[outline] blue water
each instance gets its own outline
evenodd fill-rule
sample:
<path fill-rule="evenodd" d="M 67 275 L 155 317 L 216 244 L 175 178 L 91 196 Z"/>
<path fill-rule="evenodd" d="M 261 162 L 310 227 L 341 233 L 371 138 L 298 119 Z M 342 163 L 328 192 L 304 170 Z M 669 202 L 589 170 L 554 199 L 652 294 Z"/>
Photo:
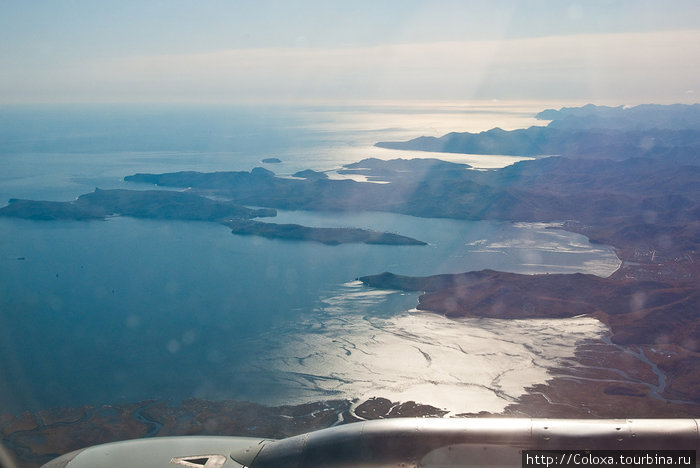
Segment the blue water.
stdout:
<path fill-rule="evenodd" d="M 276 371 L 247 365 L 267 353 L 270 336 L 277 330 L 293 334 L 299 318 L 323 312 L 330 299 L 358 289 L 346 285 L 359 276 L 385 271 L 421 275 L 491 268 L 525 273 L 582 271 L 605 275 L 616 269 L 617 259 L 609 248 L 589 245 L 584 237 L 537 225 L 424 219 L 384 213 L 353 214 L 280 212 L 279 221 L 321 226 L 353 226 L 396 232 L 429 242 L 427 247 L 350 245 L 337 246 L 236 236 L 219 224 L 113 218 L 106 221 L 36 221 L 0 219 L 0 404 L 4 411 L 135 401 L 153 398 L 229 398 L 265 401 L 269 395 L 295 402 L 294 389 L 267 375 Z M 363 120 L 361 110 L 317 114 L 308 109 L 188 109 L 6 109 L 0 115 L 0 199 L 21 198 L 68 200 L 99 187 L 140 188 L 123 182 L 123 176 L 137 172 L 249 170 L 266 157 L 279 157 L 284 163 L 266 167 L 287 175 L 304 168 L 327 170 L 375 153 L 370 143 L 408 132 L 386 121 L 386 131 L 347 124 Z M 416 294 L 385 293 L 368 305 L 344 301 L 350 311 L 389 317 L 415 306 Z M 398 120 L 406 122 L 406 112 L 396 112 Z"/>

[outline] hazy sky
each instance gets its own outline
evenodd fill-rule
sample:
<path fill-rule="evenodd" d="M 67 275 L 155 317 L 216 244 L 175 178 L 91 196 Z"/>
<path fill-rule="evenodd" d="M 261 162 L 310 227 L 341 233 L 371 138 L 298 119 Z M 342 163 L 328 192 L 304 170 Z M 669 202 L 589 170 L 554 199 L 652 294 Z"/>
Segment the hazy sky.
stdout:
<path fill-rule="evenodd" d="M 700 1 L 676 1 L 564 1 L 380 1 L 330 1 L 82 0 L 46 1 L 0 0 L 0 103 L 73 102 L 179 102 L 337 100 L 545 100 L 630 103 L 651 102 L 697 102 L 700 89 Z"/>

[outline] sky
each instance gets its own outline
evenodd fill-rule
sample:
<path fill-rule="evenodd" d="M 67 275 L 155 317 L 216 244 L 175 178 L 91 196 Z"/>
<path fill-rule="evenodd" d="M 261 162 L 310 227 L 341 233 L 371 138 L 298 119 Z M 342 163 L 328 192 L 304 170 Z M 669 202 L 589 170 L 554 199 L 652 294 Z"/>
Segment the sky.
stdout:
<path fill-rule="evenodd" d="M 173 103 L 434 100 L 465 102 L 475 100 L 558 101 L 632 104 L 643 103 L 697 102 L 700 89 L 700 3 L 696 1 L 597 0 L 467 1 L 372 1 L 166 0 L 32 0 L 0 0 L 0 104 L 150 102 Z"/>

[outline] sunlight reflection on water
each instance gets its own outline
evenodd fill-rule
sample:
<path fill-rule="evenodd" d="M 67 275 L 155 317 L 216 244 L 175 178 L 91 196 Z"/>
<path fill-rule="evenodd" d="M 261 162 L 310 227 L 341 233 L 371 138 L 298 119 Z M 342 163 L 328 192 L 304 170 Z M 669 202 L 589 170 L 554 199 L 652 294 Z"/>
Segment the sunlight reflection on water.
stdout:
<path fill-rule="evenodd" d="M 301 319 L 296 332 L 282 334 L 271 352 L 258 364 L 276 370 L 302 402 L 328 398 L 358 398 L 363 401 L 371 397 L 384 397 L 394 401 L 414 401 L 448 410 L 453 414 L 484 411 L 499 412 L 525 392 L 526 388 L 552 378 L 547 368 L 559 365 L 564 359 L 573 357 L 578 343 L 585 340 L 598 338 L 607 332 L 607 327 L 594 318 L 549 319 L 545 320 L 453 319 L 413 309 L 394 316 L 378 316 L 374 313 L 388 297 L 405 293 L 369 289 L 358 282 L 345 284 L 324 300 L 324 306 L 313 314 L 308 314 Z"/>

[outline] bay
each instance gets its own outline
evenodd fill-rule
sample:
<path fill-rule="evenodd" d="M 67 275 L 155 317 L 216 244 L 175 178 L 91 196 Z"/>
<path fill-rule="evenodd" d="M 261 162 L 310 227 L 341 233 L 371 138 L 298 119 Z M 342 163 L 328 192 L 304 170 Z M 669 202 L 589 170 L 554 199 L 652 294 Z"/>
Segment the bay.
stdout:
<path fill-rule="evenodd" d="M 145 220 L 117 217 L 103 222 L 0 220 L 0 400 L 5 411 L 189 397 L 250 400 L 278 404 L 339 397 L 356 398 L 369 396 L 368 382 L 385 396 L 424 399 L 423 403 L 454 407 L 454 411 L 501 406 L 527 385 L 545 380 L 547 366 L 572 353 L 579 340 L 600 335 L 605 329 L 584 320 L 539 324 L 451 321 L 414 310 L 418 294 L 369 290 L 353 280 L 359 276 L 387 271 L 413 276 L 489 268 L 524 273 L 581 271 L 606 276 L 620 264 L 611 249 L 549 225 L 428 219 L 385 213 L 337 213 L 280 211 L 275 222 L 292 222 L 313 226 L 348 226 L 395 232 L 428 242 L 428 246 L 327 245 L 236 236 L 223 226 L 211 223 Z M 423 155 L 371 148 L 372 142 L 408 135 L 428 127 L 437 132 L 459 126 L 459 112 L 451 108 L 439 112 L 403 106 L 378 108 L 256 109 L 115 110 L 91 109 L 4 111 L 0 155 L 0 197 L 66 200 L 99 188 L 145 188 L 123 182 L 123 176 L 138 172 L 250 170 L 267 157 L 279 157 L 284 162 L 265 166 L 284 176 L 306 168 L 331 171 L 363 157 L 411 157 Z M 439 376 L 441 365 L 472 369 L 477 359 L 452 352 L 474 335 L 499 352 L 492 369 L 518 367 L 520 362 L 538 362 L 531 374 L 515 378 L 505 394 L 488 378 L 471 379 L 468 372 L 450 372 L 452 383 Z M 432 356 L 431 369 L 417 365 L 423 353 L 398 365 L 394 356 L 407 356 L 419 347 Z M 534 357 L 527 349 L 548 349 L 545 337 L 564 334 L 557 349 Z M 510 164 L 520 158 L 468 157 L 487 166 Z M 523 109 L 509 113 L 500 108 L 502 118 L 524 123 L 530 118 Z M 366 356 L 371 355 L 380 379 L 368 378 Z M 442 340 L 444 354 L 424 342 Z M 474 405 L 455 405 L 456 400 L 473 401 Z M 458 387 L 471 391 L 461 399 Z M 441 391 L 421 391 L 427 384 Z M 474 122 L 479 112 L 465 113 Z M 483 113 L 491 120 L 498 112 Z"/>

